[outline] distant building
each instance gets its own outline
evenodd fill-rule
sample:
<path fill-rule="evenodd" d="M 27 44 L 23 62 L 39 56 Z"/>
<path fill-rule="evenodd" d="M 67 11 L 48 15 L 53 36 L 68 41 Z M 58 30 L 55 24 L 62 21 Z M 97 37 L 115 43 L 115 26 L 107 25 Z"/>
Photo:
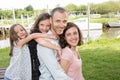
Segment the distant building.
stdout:
<path fill-rule="evenodd" d="M 120 21 L 116 22 L 108 22 L 107 28 L 108 26 L 107 37 L 110 38 L 120 38 Z"/>

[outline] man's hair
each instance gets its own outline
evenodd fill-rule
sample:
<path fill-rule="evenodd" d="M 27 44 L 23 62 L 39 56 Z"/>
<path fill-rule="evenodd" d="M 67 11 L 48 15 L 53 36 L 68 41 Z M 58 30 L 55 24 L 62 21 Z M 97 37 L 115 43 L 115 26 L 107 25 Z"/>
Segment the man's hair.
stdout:
<path fill-rule="evenodd" d="M 60 7 L 58 7 L 54 8 L 51 12 L 51 17 L 53 17 L 55 12 L 57 11 L 61 13 L 67 12 L 64 8 Z"/>

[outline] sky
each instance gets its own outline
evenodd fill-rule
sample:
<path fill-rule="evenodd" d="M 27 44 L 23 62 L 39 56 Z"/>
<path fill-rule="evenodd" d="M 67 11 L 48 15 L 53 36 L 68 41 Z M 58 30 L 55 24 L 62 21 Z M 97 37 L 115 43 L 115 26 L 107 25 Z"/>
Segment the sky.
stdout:
<path fill-rule="evenodd" d="M 89 3 L 96 3 L 94 4 L 102 3 L 108 1 L 120 1 L 118 0 L 0 0 L 0 9 L 11 9 L 16 8 L 14 9 L 19 8 L 21 8 L 22 9 L 29 5 L 33 5 L 31 6 L 35 9 L 41 9 L 49 7 L 47 8 L 51 9 L 57 6 L 58 4 L 62 7 L 63 7 L 71 3 L 76 5 L 79 6 L 83 4 L 86 5 Z"/>

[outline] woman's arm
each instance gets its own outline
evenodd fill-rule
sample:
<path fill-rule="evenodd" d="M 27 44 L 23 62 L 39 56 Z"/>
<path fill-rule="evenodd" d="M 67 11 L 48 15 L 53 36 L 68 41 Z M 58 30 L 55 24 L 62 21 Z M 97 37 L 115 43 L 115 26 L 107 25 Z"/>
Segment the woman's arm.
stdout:
<path fill-rule="evenodd" d="M 67 73 L 70 65 L 69 61 L 68 61 L 64 59 L 60 59 L 60 64 L 64 71 Z"/>

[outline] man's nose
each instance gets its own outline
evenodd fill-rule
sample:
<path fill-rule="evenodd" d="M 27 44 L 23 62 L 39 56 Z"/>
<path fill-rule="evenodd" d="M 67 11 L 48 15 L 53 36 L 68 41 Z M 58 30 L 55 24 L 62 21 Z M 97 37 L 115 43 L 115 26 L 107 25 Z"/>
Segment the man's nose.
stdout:
<path fill-rule="evenodd" d="M 61 22 L 61 25 L 60 23 L 61 28 L 63 28 L 67 25 L 65 23 Z"/>

